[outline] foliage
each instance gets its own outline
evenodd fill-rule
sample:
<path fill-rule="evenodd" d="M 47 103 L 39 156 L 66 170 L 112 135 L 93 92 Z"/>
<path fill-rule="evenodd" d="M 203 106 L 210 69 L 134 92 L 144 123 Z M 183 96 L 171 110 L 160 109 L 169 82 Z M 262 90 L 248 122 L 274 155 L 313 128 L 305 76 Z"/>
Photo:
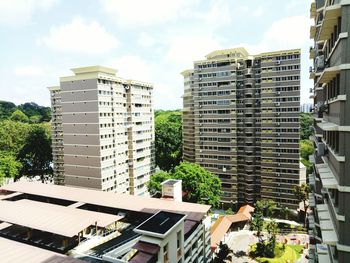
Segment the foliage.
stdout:
<path fill-rule="evenodd" d="M 231 262 L 232 258 L 232 255 L 233 251 L 229 248 L 227 244 L 225 244 L 222 242 L 220 242 L 218 248 L 219 249 L 218 253 L 216 253 L 214 257 L 213 262 L 216 263 Z"/>
<path fill-rule="evenodd" d="M 21 161 L 23 165 L 21 172 L 21 175 L 32 176 L 40 176 L 41 180 L 44 181 L 46 176 L 52 175 L 52 170 L 51 165 L 52 159 L 51 138 L 49 125 L 45 124 L 36 124 L 31 127 L 27 140 L 25 144 L 19 153 L 18 157 Z"/>
<path fill-rule="evenodd" d="M 267 217 L 271 217 L 275 209 L 276 211 L 277 207 L 277 204 L 272 200 L 260 200 L 256 202 L 255 207 L 255 213 L 262 214 L 262 216 Z"/>
<path fill-rule="evenodd" d="M 276 263 L 295 262 L 301 257 L 302 249 L 303 251 L 303 246 L 299 245 L 286 245 L 284 249 L 282 244 L 277 244 L 275 250 L 275 257 L 273 258 L 263 257 L 259 257 L 255 258 L 258 262 L 271 263 Z M 256 244 L 251 247 L 250 255 L 254 255 L 256 252 L 257 248 Z"/>
<path fill-rule="evenodd" d="M 312 141 L 308 140 L 300 140 L 300 154 L 303 159 L 308 160 L 309 160 L 309 155 L 310 155 L 314 153 L 314 146 Z"/>
<path fill-rule="evenodd" d="M 20 169 L 22 168 L 22 164 L 18 161 L 17 161 L 15 157 L 8 152 L 0 152 L 0 185 L 2 185 L 3 179 L 6 178 L 14 178 L 18 177 Z"/>
<path fill-rule="evenodd" d="M 0 122 L 0 150 L 8 152 L 15 156 L 17 156 L 19 152 L 25 144 L 30 130 L 30 125 L 25 123 L 10 121 L 11 120 L 7 120 Z"/>
<path fill-rule="evenodd" d="M 51 111 L 50 107 L 40 106 L 33 102 L 21 104 L 22 105 L 16 106 L 14 103 L 5 101 L 0 101 L 0 121 L 6 120 L 10 120 L 26 122 L 30 121 L 30 123 L 37 123 L 46 122 L 50 121 L 51 117 Z M 17 111 L 14 117 L 12 114 Z M 27 118 L 23 117 L 26 116 Z"/>
<path fill-rule="evenodd" d="M 261 212 L 256 212 L 255 211 L 254 216 L 251 221 L 250 226 L 252 231 L 256 231 L 259 242 L 260 244 L 262 241 L 262 237 L 261 233 L 263 229 L 264 225 L 264 223 L 263 216 Z"/>
<path fill-rule="evenodd" d="M 221 191 L 221 182 L 219 178 L 207 170 L 200 166 L 196 164 L 185 162 L 179 164 L 181 165 L 176 166 L 173 173 L 173 177 L 176 179 L 181 179 L 182 183 L 183 191 L 187 194 L 183 197 L 185 201 L 196 203 L 206 203 L 215 207 L 219 205 L 222 192 Z"/>
<path fill-rule="evenodd" d="M 267 227 L 267 231 L 270 236 L 269 238 L 269 242 L 267 244 L 265 254 L 266 252 L 267 257 L 271 257 L 271 258 L 275 257 L 276 238 L 276 236 L 279 230 L 277 222 L 273 220 L 269 222 Z"/>
<path fill-rule="evenodd" d="M 175 111 L 157 111 L 155 121 L 155 150 L 156 164 L 160 169 L 165 171 L 169 171 L 179 164 L 182 158 L 182 117 L 181 112 Z"/>
<path fill-rule="evenodd" d="M 302 184 L 294 187 L 293 191 L 295 196 L 299 202 L 303 202 L 305 216 L 304 221 L 304 226 L 306 226 L 306 214 L 308 207 L 308 206 L 307 202 L 309 197 L 309 193 L 311 192 L 311 189 L 309 185 L 305 183 Z"/>
<path fill-rule="evenodd" d="M 5 101 L 0 101 L 0 121 L 9 119 L 11 115 L 15 110 L 16 109 L 16 105 L 14 103 Z"/>
<path fill-rule="evenodd" d="M 35 116 L 39 117 L 39 121 L 42 122 L 46 122 L 50 121 L 51 117 L 51 111 L 50 107 L 39 106 L 39 105 L 33 102 L 29 102 L 31 103 L 25 103 L 18 106 L 18 108 L 22 111 L 30 118 L 34 116 Z"/>
<path fill-rule="evenodd" d="M 233 215 L 234 213 L 232 209 L 230 208 L 228 208 L 225 212 L 226 215 Z"/>
<path fill-rule="evenodd" d="M 307 140 L 313 133 L 313 119 L 311 114 L 309 113 L 301 113 L 300 116 L 300 136 L 302 140 Z"/>
<path fill-rule="evenodd" d="M 163 171 L 158 172 L 153 175 L 150 180 L 148 184 L 148 188 L 152 195 L 161 191 L 161 187 L 160 183 L 167 179 L 178 179 L 182 180 L 182 188 L 185 193 L 184 200 L 185 201 L 196 203 L 205 203 L 214 206 L 218 206 L 220 202 L 221 194 L 221 181 L 214 175 L 208 171 L 196 164 L 185 162 L 180 163 L 180 165 L 176 166 L 173 172 L 168 173 Z"/>
<path fill-rule="evenodd" d="M 159 193 L 163 190 L 162 189 L 161 183 L 166 180 L 169 179 L 171 179 L 171 175 L 168 173 L 163 171 L 159 171 L 152 175 L 149 182 L 147 184 L 148 190 L 151 194 L 152 195 Z"/>
<path fill-rule="evenodd" d="M 12 114 L 11 113 L 10 120 L 15 121 L 24 122 L 22 123 L 27 123 L 29 122 L 29 118 L 20 110 L 19 109 L 15 110 Z"/>

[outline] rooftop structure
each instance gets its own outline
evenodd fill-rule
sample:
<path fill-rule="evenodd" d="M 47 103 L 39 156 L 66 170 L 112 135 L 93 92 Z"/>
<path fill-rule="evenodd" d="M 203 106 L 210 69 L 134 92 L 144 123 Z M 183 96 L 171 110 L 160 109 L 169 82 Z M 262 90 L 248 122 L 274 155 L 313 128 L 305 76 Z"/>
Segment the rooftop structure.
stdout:
<path fill-rule="evenodd" d="M 62 255 L 62 262 L 67 259 L 64 254 L 90 262 L 116 262 L 120 263 L 135 262 L 151 263 L 160 262 L 167 262 L 172 263 L 193 261 L 197 262 L 208 262 L 211 256 L 210 245 L 210 219 L 207 215 L 210 206 L 190 203 L 121 194 L 34 182 L 19 182 L 0 187 L 0 236 L 4 239 L 25 246 L 40 248 L 44 251 L 50 251 L 48 255 L 53 251 Z M 2 256 L 2 260 L 8 260 Z"/>

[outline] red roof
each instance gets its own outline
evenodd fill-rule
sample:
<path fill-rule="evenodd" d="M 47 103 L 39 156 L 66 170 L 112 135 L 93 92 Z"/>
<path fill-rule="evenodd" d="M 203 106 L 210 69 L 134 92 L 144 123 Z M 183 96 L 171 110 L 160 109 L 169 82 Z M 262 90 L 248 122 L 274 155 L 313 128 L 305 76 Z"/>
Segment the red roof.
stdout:
<path fill-rule="evenodd" d="M 252 215 L 251 214 L 254 210 L 255 209 L 251 206 L 247 205 L 241 207 L 237 213 L 233 215 L 222 216 L 218 218 L 218 219 L 211 228 L 211 245 L 212 251 L 215 251 L 219 242 L 221 241 L 224 236 L 230 228 L 233 223 L 248 221 L 250 220 Z"/>

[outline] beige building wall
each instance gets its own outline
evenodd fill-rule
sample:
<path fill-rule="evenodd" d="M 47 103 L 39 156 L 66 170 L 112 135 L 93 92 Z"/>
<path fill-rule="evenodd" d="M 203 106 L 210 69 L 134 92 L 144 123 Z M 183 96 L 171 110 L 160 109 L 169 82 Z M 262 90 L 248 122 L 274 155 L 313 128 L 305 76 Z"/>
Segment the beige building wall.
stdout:
<path fill-rule="evenodd" d="M 61 122 L 53 122 L 53 131 L 62 127 L 62 149 L 53 144 L 54 151 L 61 150 L 58 155 L 63 162 L 64 172 L 59 172 L 58 165 L 54 163 L 55 175 L 60 175 L 61 184 L 97 189 L 121 193 L 129 193 L 139 195 L 147 194 L 145 182 L 149 181 L 149 177 L 153 172 L 153 144 L 154 140 L 152 96 L 153 87 L 149 84 L 121 79 L 116 76 L 116 70 L 100 66 L 73 69 L 75 76 L 61 77 L 60 82 L 60 87 L 50 90 L 53 96 L 60 96 Z M 52 108 L 58 107 L 56 97 L 52 102 Z M 139 166 L 142 159 L 142 167 Z"/>

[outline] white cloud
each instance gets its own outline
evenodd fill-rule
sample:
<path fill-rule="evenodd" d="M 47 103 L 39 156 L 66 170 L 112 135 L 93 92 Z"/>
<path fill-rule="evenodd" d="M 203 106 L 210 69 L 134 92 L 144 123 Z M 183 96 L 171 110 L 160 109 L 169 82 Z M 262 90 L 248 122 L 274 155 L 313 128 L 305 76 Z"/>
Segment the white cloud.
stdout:
<path fill-rule="evenodd" d="M 56 0 L 2 0 L 0 2 L 0 24 L 4 25 L 15 26 L 22 25 L 30 21 L 36 11 L 47 11 L 58 1 Z"/>
<path fill-rule="evenodd" d="M 170 20 L 175 19 L 183 13 L 186 13 L 187 8 L 199 1 L 195 0 L 178 0 L 174 1 L 156 0 L 101 0 L 102 6 L 105 12 L 111 15 L 112 19 L 116 19 L 117 25 L 142 26 L 147 26 L 165 22 Z"/>
<path fill-rule="evenodd" d="M 209 35 L 177 35 L 169 38 L 169 49 L 167 53 L 166 58 L 171 61 L 176 63 L 180 68 L 181 66 L 183 70 L 189 67 L 192 67 L 193 61 L 197 60 L 204 59 L 204 56 L 214 50 L 222 48 L 220 44 L 213 36 Z"/>
<path fill-rule="evenodd" d="M 14 75 L 19 76 L 27 77 L 40 76 L 44 75 L 44 71 L 41 67 L 30 65 L 27 66 L 17 67 L 13 70 Z"/>
<path fill-rule="evenodd" d="M 110 61 L 105 64 L 118 70 L 117 75 L 122 78 L 127 79 L 132 79 L 146 82 L 150 82 L 154 81 L 153 76 L 154 78 L 154 66 L 145 60 L 140 57 L 136 55 L 126 55 L 119 58 Z"/>
<path fill-rule="evenodd" d="M 83 19 L 78 17 L 73 19 L 71 23 L 56 27 L 57 26 L 52 27 L 48 36 L 39 39 L 38 43 L 43 44 L 55 50 L 62 51 L 81 53 L 92 54 L 97 54 L 106 53 L 117 47 L 119 45 L 119 41 L 111 34 L 105 30 L 105 28 L 96 21 L 88 22 L 84 21 Z"/>
<path fill-rule="evenodd" d="M 151 47 L 155 45 L 156 44 L 156 40 L 150 35 L 144 32 L 142 32 L 139 36 L 138 40 L 138 44 L 141 46 L 146 47 Z"/>

